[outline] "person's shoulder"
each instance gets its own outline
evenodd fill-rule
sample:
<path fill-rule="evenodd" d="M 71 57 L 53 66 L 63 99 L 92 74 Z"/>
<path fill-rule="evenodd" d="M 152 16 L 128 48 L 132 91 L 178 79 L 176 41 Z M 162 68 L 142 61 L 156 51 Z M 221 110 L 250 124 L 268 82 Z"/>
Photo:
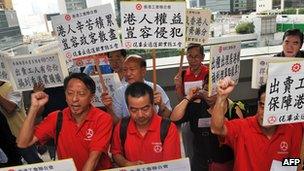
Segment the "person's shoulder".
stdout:
<path fill-rule="evenodd" d="M 93 115 L 95 120 L 100 120 L 100 119 L 104 121 L 112 121 L 112 118 L 110 114 L 98 108 L 94 107 L 93 108 L 91 112 L 95 114 Z"/>

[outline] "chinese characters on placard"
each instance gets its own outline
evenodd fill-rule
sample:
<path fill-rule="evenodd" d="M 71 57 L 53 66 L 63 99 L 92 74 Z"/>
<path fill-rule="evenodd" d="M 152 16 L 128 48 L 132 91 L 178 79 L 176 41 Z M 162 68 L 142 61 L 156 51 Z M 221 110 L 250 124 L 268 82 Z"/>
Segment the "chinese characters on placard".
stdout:
<path fill-rule="evenodd" d="M 209 10 L 195 9 L 187 9 L 186 24 L 187 28 L 186 35 L 186 39 L 187 43 L 194 43 L 203 44 L 207 42 L 209 38 L 209 32 L 211 17 L 211 13 Z"/>
<path fill-rule="evenodd" d="M 133 48 L 137 49 L 154 48 L 154 49 L 161 48 L 183 48 L 185 42 L 184 38 L 185 34 L 185 26 L 184 28 L 185 20 L 185 2 L 125 2 L 121 1 L 121 14 L 122 24 L 121 22 L 123 46 L 126 48 Z"/>
<path fill-rule="evenodd" d="M 1 66 L 0 71 L 0 80 L 3 81 L 9 81 L 9 78 L 8 69 L 5 65 L 4 63 L 5 61 L 5 57 L 9 55 L 8 54 L 2 53 L 0 51 L 0 68 Z"/>
<path fill-rule="evenodd" d="M 297 122 L 304 120 L 304 78 L 304 74 L 303 70 L 304 62 L 286 62 L 284 63 L 270 63 L 269 68 L 267 84 L 266 99 L 265 101 L 264 124 L 270 125 L 277 124 Z"/>
<path fill-rule="evenodd" d="M 62 85 L 64 77 L 57 53 L 52 55 L 36 56 L 21 57 L 15 58 L 11 58 L 10 67 L 12 71 L 12 74 L 15 81 L 17 91 L 18 90 L 30 90 L 32 89 L 34 84 L 39 82 L 43 83 L 46 87 L 54 87 Z"/>
<path fill-rule="evenodd" d="M 102 6 L 89 8 L 68 14 L 53 17 L 52 21 L 57 33 L 61 49 L 62 49 L 64 53 L 67 58 L 73 58 L 106 52 L 115 50 L 121 48 L 121 45 L 117 31 L 117 23 L 110 4 L 107 4 Z"/>
<path fill-rule="evenodd" d="M 239 42 L 235 43 L 231 43 L 213 46 L 211 48 L 210 63 L 209 67 L 210 71 L 209 80 L 210 80 L 210 84 L 211 92 L 209 89 L 209 96 L 216 94 L 216 90 L 217 82 L 227 76 L 229 76 L 237 83 L 239 78 L 240 70 L 240 54 L 241 46 Z"/>
<path fill-rule="evenodd" d="M 122 85 L 118 75 L 117 73 L 112 73 L 114 74 L 103 74 L 102 76 L 109 93 L 113 98 L 114 91 L 116 90 Z M 104 105 L 101 100 L 101 96 L 103 89 L 102 91 L 102 87 L 100 83 L 99 76 L 97 75 L 95 76 L 91 76 L 95 82 L 96 86 L 96 92 L 94 97 L 93 98 L 92 102 L 94 105 L 95 106 L 99 107 Z"/>

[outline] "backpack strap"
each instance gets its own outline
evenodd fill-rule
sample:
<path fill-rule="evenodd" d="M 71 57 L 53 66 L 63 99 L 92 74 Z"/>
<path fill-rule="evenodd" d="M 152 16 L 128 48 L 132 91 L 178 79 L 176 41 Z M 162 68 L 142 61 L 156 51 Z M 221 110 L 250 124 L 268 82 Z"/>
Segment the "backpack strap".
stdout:
<path fill-rule="evenodd" d="M 166 118 L 162 118 L 160 128 L 160 135 L 161 143 L 163 144 L 166 137 L 168 133 L 169 128 L 171 124 L 171 121 L 170 120 Z"/>
<path fill-rule="evenodd" d="M 56 133 L 55 144 L 54 153 L 56 157 L 56 151 L 58 143 L 59 134 L 61 130 L 62 126 L 63 115 L 62 111 L 59 111 L 57 115 L 56 128 Z M 56 158 L 52 159 L 55 160 L 55 159 Z"/>
<path fill-rule="evenodd" d="M 127 132 L 128 125 L 130 120 L 130 117 L 125 117 L 121 119 L 120 130 L 120 138 L 122 150 L 123 153 L 125 153 L 124 149 L 124 145 L 126 140 Z"/>

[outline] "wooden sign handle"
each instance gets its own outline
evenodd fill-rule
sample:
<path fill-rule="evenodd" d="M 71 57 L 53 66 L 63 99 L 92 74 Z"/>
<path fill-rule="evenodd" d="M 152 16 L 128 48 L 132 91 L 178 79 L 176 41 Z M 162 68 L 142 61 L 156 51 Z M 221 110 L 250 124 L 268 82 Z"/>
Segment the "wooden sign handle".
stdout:
<path fill-rule="evenodd" d="M 156 60 L 157 54 L 156 53 L 156 49 L 152 49 L 152 54 L 153 68 L 153 90 L 156 91 L 157 78 L 156 67 Z"/>
<path fill-rule="evenodd" d="M 102 88 L 102 92 L 101 93 L 103 93 L 105 91 L 107 91 L 107 87 L 106 86 L 103 78 L 102 73 L 99 66 L 99 59 L 97 55 L 94 55 L 95 66 L 96 66 L 98 72 L 99 78 L 99 80 L 101 84 Z"/>

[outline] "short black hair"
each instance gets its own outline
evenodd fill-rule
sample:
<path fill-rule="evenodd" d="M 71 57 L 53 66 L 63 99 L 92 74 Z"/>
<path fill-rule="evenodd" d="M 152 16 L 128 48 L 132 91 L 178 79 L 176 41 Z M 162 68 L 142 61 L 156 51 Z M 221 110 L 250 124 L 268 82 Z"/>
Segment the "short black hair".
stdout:
<path fill-rule="evenodd" d="M 204 48 L 201 44 L 191 43 L 187 46 L 187 51 L 192 50 L 190 49 L 198 47 L 201 55 L 204 56 Z"/>
<path fill-rule="evenodd" d="M 91 77 L 84 73 L 72 73 L 71 75 L 67 76 L 64 80 L 64 89 L 66 92 L 67 86 L 68 84 L 71 79 L 78 79 L 83 82 L 88 89 L 89 89 L 92 94 L 95 94 L 96 90 L 96 86 L 94 81 Z"/>
<path fill-rule="evenodd" d="M 258 100 L 260 100 L 261 95 L 266 92 L 266 84 L 262 84 L 264 85 L 261 85 L 258 91 Z"/>
<path fill-rule="evenodd" d="M 138 98 L 141 97 L 142 97 L 148 94 L 150 99 L 150 104 L 154 105 L 153 104 L 154 98 L 153 89 L 148 85 L 142 82 L 135 82 L 131 84 L 130 84 L 127 88 L 125 92 L 125 98 L 127 106 L 129 106 L 128 102 L 128 98 L 129 96 Z"/>
<path fill-rule="evenodd" d="M 290 29 L 286 31 L 283 36 L 283 43 L 285 39 L 287 36 L 298 36 L 300 40 L 300 44 L 301 46 L 299 47 L 302 47 L 303 43 L 303 32 L 302 34 L 301 30 L 297 29 Z"/>
<path fill-rule="evenodd" d="M 119 49 L 121 50 L 112 51 L 107 53 L 108 58 L 111 58 L 111 54 L 114 52 L 120 52 L 121 55 L 125 58 L 127 54 L 127 51 L 124 49 Z"/>

